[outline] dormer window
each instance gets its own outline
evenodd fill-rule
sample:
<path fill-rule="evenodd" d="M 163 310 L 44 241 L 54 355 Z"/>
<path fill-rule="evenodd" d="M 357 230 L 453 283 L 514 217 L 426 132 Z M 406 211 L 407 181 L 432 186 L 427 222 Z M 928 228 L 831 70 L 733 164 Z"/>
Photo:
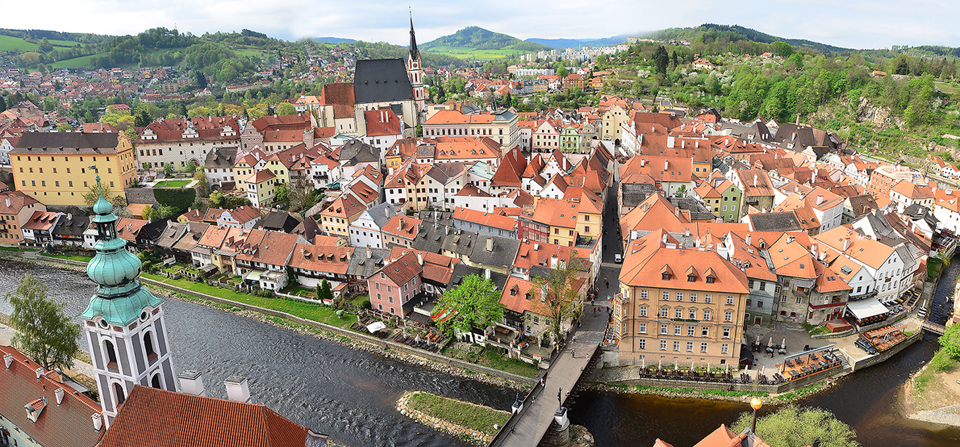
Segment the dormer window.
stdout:
<path fill-rule="evenodd" d="M 711 276 L 707 276 L 709 277 L 706 277 L 706 283 L 711 284 L 715 283 L 715 277 Z"/>
<path fill-rule="evenodd" d="M 46 397 L 42 397 L 25 405 L 25 409 L 27 414 L 27 419 L 34 423 L 36 423 L 39 417 L 43 411 L 47 403 Z"/>
<path fill-rule="evenodd" d="M 670 273 L 666 272 L 663 272 L 662 275 L 662 280 L 666 281 L 671 279 L 671 277 Z"/>
<path fill-rule="evenodd" d="M 696 276 L 691 274 L 689 275 L 687 275 L 687 282 L 695 282 L 696 280 Z"/>

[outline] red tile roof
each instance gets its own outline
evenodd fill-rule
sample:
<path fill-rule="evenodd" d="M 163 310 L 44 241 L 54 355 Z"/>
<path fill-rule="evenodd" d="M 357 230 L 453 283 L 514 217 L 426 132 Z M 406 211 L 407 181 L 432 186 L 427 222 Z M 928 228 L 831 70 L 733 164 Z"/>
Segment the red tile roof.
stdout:
<path fill-rule="evenodd" d="M 354 247 L 338 246 L 324 246 L 304 244 L 296 244 L 291 258 L 289 262 L 290 267 L 303 269 L 312 271 L 339 274 L 346 274 L 352 256 L 354 251 Z"/>
<path fill-rule="evenodd" d="M 415 253 L 411 252 L 404 255 L 382 268 L 379 272 L 383 273 L 399 287 L 407 283 L 414 277 L 421 274 L 423 270 Z"/>
<path fill-rule="evenodd" d="M 38 381 L 36 371 L 40 366 L 12 347 L 0 345 L 0 355 L 10 354 L 13 360 L 9 368 L 0 363 L 0 414 L 15 425 L 28 436 L 39 444 L 48 447 L 61 447 L 94 446 L 99 434 L 94 428 L 92 416 L 100 413 L 100 405 L 86 396 L 78 393 L 71 386 L 58 382 L 59 374 L 45 371 Z M 24 405 L 45 397 L 47 403 L 35 422 L 28 421 Z M 58 406 L 55 393 L 57 389 L 64 389 L 63 401 Z"/>
<path fill-rule="evenodd" d="M 403 130 L 403 126 L 399 118 L 390 108 L 366 111 L 365 110 L 364 115 L 366 126 L 366 134 L 368 137 L 381 136 L 402 135 Z"/>
<path fill-rule="evenodd" d="M 294 423 L 265 406 L 180 393 L 139 386 L 135 386 L 99 447 L 142 447 L 172 445 L 198 447 L 303 447 L 310 431 Z"/>
<path fill-rule="evenodd" d="M 484 212 L 462 207 L 457 207 L 453 213 L 453 219 L 460 220 L 498 229 L 514 232 L 517 226 L 517 218 L 508 216 L 504 214 Z"/>

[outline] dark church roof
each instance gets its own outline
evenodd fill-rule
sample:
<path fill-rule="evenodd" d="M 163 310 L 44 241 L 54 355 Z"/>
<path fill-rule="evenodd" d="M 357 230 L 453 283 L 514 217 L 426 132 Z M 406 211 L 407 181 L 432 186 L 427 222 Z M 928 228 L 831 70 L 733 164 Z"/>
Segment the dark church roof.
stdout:
<path fill-rule="evenodd" d="M 354 89 L 356 103 L 375 103 L 408 100 L 413 100 L 413 92 L 403 59 L 396 59 L 374 59 L 357 61 L 354 79 Z"/>
<path fill-rule="evenodd" d="M 409 49 L 410 57 L 415 60 L 419 59 L 419 53 L 416 41 L 414 29 L 412 19 L 412 15 L 411 13 L 410 24 L 410 44 Z"/>

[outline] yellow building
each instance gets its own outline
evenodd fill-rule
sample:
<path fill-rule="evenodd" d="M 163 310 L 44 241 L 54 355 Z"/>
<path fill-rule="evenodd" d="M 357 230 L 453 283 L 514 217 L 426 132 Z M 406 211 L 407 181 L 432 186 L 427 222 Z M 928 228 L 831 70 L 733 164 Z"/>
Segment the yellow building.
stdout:
<path fill-rule="evenodd" d="M 328 235 L 335 236 L 341 236 L 349 240 L 349 225 L 358 218 L 367 209 L 357 199 L 350 194 L 345 194 L 336 199 L 325 209 L 320 213 L 321 217 L 320 222 L 322 230 Z"/>
<path fill-rule="evenodd" d="M 274 201 L 276 188 L 280 183 L 274 174 L 269 169 L 264 169 L 250 176 L 244 180 L 247 196 L 253 207 L 260 207 L 269 205 Z"/>
<path fill-rule="evenodd" d="M 136 178 L 136 164 L 132 143 L 123 133 L 89 133 L 31 132 L 23 135 L 10 154 L 16 188 L 46 205 L 85 205 L 83 196 L 95 182 L 92 167 L 97 166 L 104 186 L 109 187 L 112 194 L 123 195 L 125 189 L 134 183 Z"/>

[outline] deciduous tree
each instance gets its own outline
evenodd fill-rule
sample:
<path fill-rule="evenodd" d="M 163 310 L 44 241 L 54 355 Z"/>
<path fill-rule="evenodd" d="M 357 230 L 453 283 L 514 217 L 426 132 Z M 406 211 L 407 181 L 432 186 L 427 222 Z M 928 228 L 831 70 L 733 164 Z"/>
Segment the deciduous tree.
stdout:
<path fill-rule="evenodd" d="M 504 311 L 504 306 L 500 301 L 501 294 L 492 281 L 479 275 L 469 275 L 463 279 L 462 283 L 455 288 L 445 291 L 438 301 L 435 312 L 439 314 L 446 313 L 448 317 L 437 321 L 438 327 L 446 334 L 453 335 L 456 330 L 462 333 L 468 332 L 473 328 L 485 329 L 486 327 L 503 319 Z"/>
<path fill-rule="evenodd" d="M 546 277 L 535 277 L 532 281 L 536 286 L 529 291 L 532 297 L 530 301 L 530 311 L 544 317 L 547 327 L 547 331 L 554 341 L 562 339 L 566 324 L 579 314 L 583 305 L 583 298 L 577 286 L 577 275 L 584 267 L 583 263 L 580 258 L 573 254 L 567 261 L 560 260 L 558 267 L 551 269 Z"/>
<path fill-rule="evenodd" d="M 57 368 L 68 369 L 73 367 L 73 357 L 79 349 L 78 341 L 81 331 L 80 326 L 72 322 L 70 318 L 63 313 L 64 304 L 59 304 L 47 298 L 47 287 L 35 276 L 28 274 L 21 279 L 16 291 L 6 294 L 5 299 L 12 305 L 11 324 L 18 332 L 13 338 L 14 345 L 23 353 L 48 370 Z"/>
<path fill-rule="evenodd" d="M 789 405 L 767 415 L 760 417 L 757 421 L 756 432 L 759 437 L 772 446 L 781 447 L 805 447 L 809 446 L 828 447 L 859 447 L 860 445 L 855 439 L 857 434 L 850 426 L 840 421 L 829 411 L 813 407 L 799 407 L 795 405 Z M 746 412 L 741 414 L 737 421 L 732 425 L 732 431 L 741 432 L 751 425 L 752 413 Z"/>

